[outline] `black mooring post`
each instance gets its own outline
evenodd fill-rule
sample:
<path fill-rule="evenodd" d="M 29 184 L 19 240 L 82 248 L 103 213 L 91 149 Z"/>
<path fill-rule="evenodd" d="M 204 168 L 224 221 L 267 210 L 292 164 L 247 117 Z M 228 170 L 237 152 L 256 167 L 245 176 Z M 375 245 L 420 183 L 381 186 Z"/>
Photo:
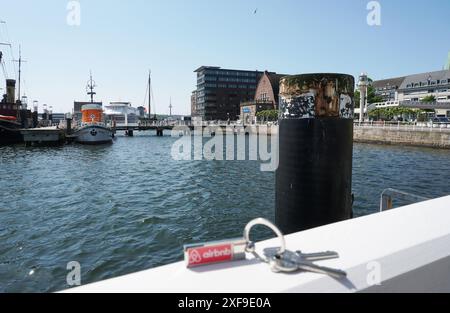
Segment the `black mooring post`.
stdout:
<path fill-rule="evenodd" d="M 66 131 L 68 135 L 71 135 L 72 133 L 72 119 L 71 117 L 67 117 L 66 120 Z"/>
<path fill-rule="evenodd" d="M 307 74 L 282 78 L 280 85 L 279 159 L 280 163 L 276 175 L 276 222 L 283 232 L 288 234 L 313 228 L 352 218 L 352 177 L 354 98 L 355 81 L 353 76 L 339 74 Z"/>

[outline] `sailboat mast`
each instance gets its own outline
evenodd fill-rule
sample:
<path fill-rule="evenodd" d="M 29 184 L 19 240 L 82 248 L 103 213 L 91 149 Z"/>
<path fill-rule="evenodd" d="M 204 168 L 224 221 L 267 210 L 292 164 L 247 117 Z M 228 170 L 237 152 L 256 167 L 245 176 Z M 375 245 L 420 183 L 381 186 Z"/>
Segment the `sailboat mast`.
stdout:
<path fill-rule="evenodd" d="M 148 99 L 149 101 L 149 105 L 148 109 L 149 119 L 151 119 L 151 69 L 149 72 L 149 79 L 148 83 L 149 95 L 148 93 L 149 99 Z"/>
<path fill-rule="evenodd" d="M 21 53 L 21 49 L 19 46 L 19 59 L 18 61 L 19 65 L 18 78 L 18 99 L 20 102 L 21 98 L 21 66 L 22 62 Z"/>

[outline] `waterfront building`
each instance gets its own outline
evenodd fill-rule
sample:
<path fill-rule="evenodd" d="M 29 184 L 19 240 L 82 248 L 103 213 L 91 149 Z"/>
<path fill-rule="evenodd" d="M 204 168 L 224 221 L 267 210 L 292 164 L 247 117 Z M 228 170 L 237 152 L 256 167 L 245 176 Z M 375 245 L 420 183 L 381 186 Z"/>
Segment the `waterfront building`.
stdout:
<path fill-rule="evenodd" d="M 373 83 L 376 95 L 382 97 L 384 101 L 379 103 L 370 104 L 369 109 L 392 107 L 396 107 L 400 106 L 419 109 L 434 109 L 437 115 L 450 117 L 450 70 L 429 72 L 401 77 L 375 81 Z M 430 103 L 423 100 L 433 97 L 437 100 Z"/>
<path fill-rule="evenodd" d="M 195 90 L 192 92 L 191 99 L 191 116 L 193 117 L 197 116 L 197 90 Z"/>
<path fill-rule="evenodd" d="M 67 116 L 63 113 L 53 113 L 50 115 L 50 119 L 53 124 L 59 124 L 60 122 L 65 120 L 65 116 Z"/>
<path fill-rule="evenodd" d="M 251 101 L 242 102 L 241 107 L 240 118 L 245 124 L 249 124 L 253 123 L 257 121 L 257 114 L 262 111 L 269 110 L 277 110 L 279 102 L 279 90 L 280 82 L 281 78 L 288 75 L 283 74 L 279 74 L 271 72 L 265 71 L 261 77 L 258 83 L 254 99 Z"/>
<path fill-rule="evenodd" d="M 141 118 L 145 118 L 146 112 L 146 108 L 144 106 L 140 106 L 137 108 L 138 114 L 138 116 Z"/>
<path fill-rule="evenodd" d="M 372 84 L 375 90 L 375 94 L 383 99 L 384 102 L 395 101 L 399 100 L 398 99 L 398 90 L 405 79 L 407 77 L 401 77 L 393 78 L 376 81 L 375 80 Z"/>
<path fill-rule="evenodd" d="M 195 70 L 197 77 L 196 104 L 195 115 L 205 120 L 238 120 L 240 113 L 240 103 L 254 100 L 258 81 L 264 73 L 257 71 L 222 69 L 218 67 L 203 66 Z"/>

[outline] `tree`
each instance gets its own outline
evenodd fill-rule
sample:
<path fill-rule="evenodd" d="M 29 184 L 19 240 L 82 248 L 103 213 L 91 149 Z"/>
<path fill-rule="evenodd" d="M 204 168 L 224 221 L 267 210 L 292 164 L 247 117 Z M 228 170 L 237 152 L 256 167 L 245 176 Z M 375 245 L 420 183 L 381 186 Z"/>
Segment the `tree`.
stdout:
<path fill-rule="evenodd" d="M 429 95 L 427 96 L 424 98 L 423 98 L 421 102 L 426 103 L 432 103 L 436 102 L 436 97 L 433 95 Z"/>
<path fill-rule="evenodd" d="M 257 118 L 260 120 L 270 121 L 274 121 L 278 120 L 279 114 L 280 113 L 276 110 L 265 110 L 257 113 Z"/>
<path fill-rule="evenodd" d="M 415 117 L 420 114 L 420 110 L 410 109 L 412 108 L 398 107 L 394 107 L 390 108 L 378 108 L 370 112 L 369 113 L 369 117 L 376 120 L 384 120 L 388 121 L 392 120 L 396 117 L 402 117 L 406 116 Z"/>

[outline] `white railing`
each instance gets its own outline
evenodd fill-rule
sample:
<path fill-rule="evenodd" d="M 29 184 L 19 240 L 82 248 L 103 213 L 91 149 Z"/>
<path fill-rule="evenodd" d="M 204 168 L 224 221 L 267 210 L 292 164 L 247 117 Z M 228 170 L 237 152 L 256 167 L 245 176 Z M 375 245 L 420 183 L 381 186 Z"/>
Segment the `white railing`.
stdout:
<path fill-rule="evenodd" d="M 150 122 L 141 122 L 137 124 L 128 124 L 129 127 L 137 126 L 144 127 L 166 127 L 187 126 L 210 127 L 239 127 L 246 126 L 244 127 L 253 126 L 270 126 L 277 125 L 279 122 L 267 122 L 245 123 L 240 122 L 232 121 L 234 122 L 222 121 L 205 121 L 201 122 L 189 121 L 154 121 Z M 116 127 L 126 127 L 126 124 L 117 124 Z"/>
<path fill-rule="evenodd" d="M 414 123 L 396 122 L 381 122 L 374 121 L 370 122 L 362 122 L 364 123 L 356 122 L 354 124 L 355 128 L 375 128 L 392 130 L 415 131 L 429 131 L 446 132 L 450 132 L 450 123 L 443 123 L 421 122 Z"/>

